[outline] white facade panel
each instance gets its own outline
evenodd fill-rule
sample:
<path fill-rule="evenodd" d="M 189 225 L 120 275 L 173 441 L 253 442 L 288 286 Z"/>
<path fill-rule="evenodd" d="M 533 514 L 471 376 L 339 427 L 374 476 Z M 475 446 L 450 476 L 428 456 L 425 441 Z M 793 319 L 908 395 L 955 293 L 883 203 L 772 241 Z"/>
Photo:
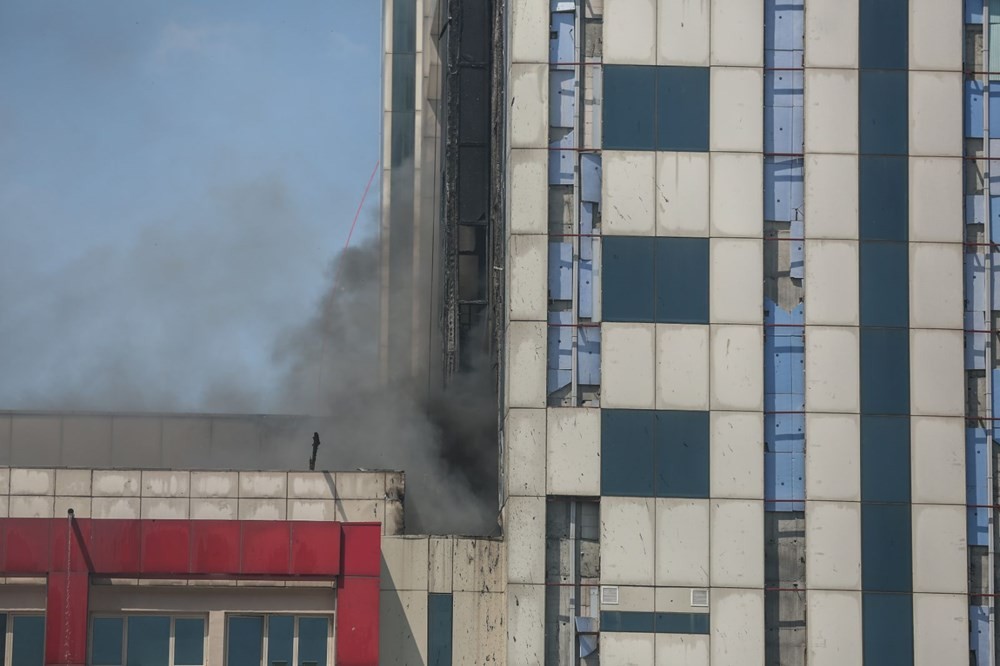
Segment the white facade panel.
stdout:
<path fill-rule="evenodd" d="M 545 587 L 540 585 L 509 584 L 506 591 L 507 603 L 507 664 L 541 665 L 545 663 Z"/>
<path fill-rule="evenodd" d="M 711 0 L 711 65 L 724 65 L 758 67 L 763 66 L 764 0 Z"/>
<path fill-rule="evenodd" d="M 712 236 L 723 236 L 761 238 L 763 227 L 763 158 L 761 154 L 711 153 L 711 185 L 710 224 Z"/>
<path fill-rule="evenodd" d="M 932 594 L 913 593 L 914 666 L 939 666 L 945 664 L 964 664 L 969 658 L 968 599 L 965 595 Z"/>
<path fill-rule="evenodd" d="M 656 234 L 662 236 L 682 236 L 705 237 L 709 236 L 709 205 L 710 157 L 708 153 L 662 152 L 656 154 Z"/>
<path fill-rule="evenodd" d="M 763 245 L 761 240 L 749 239 L 728 239 L 712 238 L 710 243 L 710 320 L 714 323 L 756 323 L 763 320 L 763 292 L 759 279 L 763 274 Z"/>
<path fill-rule="evenodd" d="M 911 157 L 909 161 L 909 241 L 953 243 L 962 243 L 965 229 L 963 214 L 963 182 L 964 170 L 961 158 Z"/>
<path fill-rule="evenodd" d="M 509 240 L 507 247 L 509 282 L 506 301 L 508 305 L 510 320 L 545 320 L 547 316 L 548 295 L 547 291 L 548 281 L 547 270 L 548 238 L 542 235 L 512 235 Z"/>
<path fill-rule="evenodd" d="M 511 322 L 508 328 L 507 343 L 508 360 L 507 366 L 508 407 L 544 408 L 546 404 L 546 324 L 542 322 Z"/>
<path fill-rule="evenodd" d="M 962 505 L 966 503 L 965 424 L 962 418 L 913 417 L 911 421 L 911 487 L 913 503 L 933 503 Z"/>
<path fill-rule="evenodd" d="M 959 330 L 940 330 L 910 329 L 911 414 L 916 415 L 947 416 L 963 416 L 965 404 L 964 385 L 964 360 L 963 333 Z"/>
<path fill-rule="evenodd" d="M 966 508 L 961 505 L 912 505 L 912 522 L 913 592 L 966 594 L 968 585 L 966 523 Z"/>
<path fill-rule="evenodd" d="M 428 582 L 428 547 L 429 539 L 425 537 L 386 537 L 381 540 L 382 567 L 381 572 L 381 584 L 383 589 L 408 590 L 427 590 Z"/>
<path fill-rule="evenodd" d="M 807 662 L 812 666 L 860 666 L 862 662 L 862 601 L 860 592 L 810 590 L 806 593 L 807 639 Z"/>
<path fill-rule="evenodd" d="M 859 0 L 809 0 L 808 9 L 805 13 L 805 63 L 806 67 L 856 68 L 858 64 L 859 42 Z"/>
<path fill-rule="evenodd" d="M 910 326 L 916 328 L 945 328 L 962 329 L 964 304 L 963 291 L 963 246 L 956 243 L 909 243 L 909 254 Z"/>
<path fill-rule="evenodd" d="M 763 469 L 760 463 L 763 458 L 763 417 L 762 413 L 715 411 L 710 416 L 710 496 L 714 498 L 763 499 Z"/>
<path fill-rule="evenodd" d="M 656 8 L 657 0 L 604 0 L 603 60 L 605 64 L 639 64 L 652 65 L 656 64 L 656 36 L 657 29 Z"/>
<path fill-rule="evenodd" d="M 710 71 L 710 147 L 712 151 L 747 152 L 761 152 L 763 148 L 763 81 L 763 71 L 759 68 L 712 67 Z"/>
<path fill-rule="evenodd" d="M 762 587 L 764 579 L 763 506 L 761 501 L 717 500 L 711 500 L 711 519 L 710 570 L 712 587 Z"/>
<path fill-rule="evenodd" d="M 917 70 L 931 69 L 961 71 L 963 64 L 962 50 L 963 18 L 963 0 L 909 0 L 909 32 L 908 36 L 910 68 Z"/>
<path fill-rule="evenodd" d="M 963 76 L 960 71 L 948 72 L 931 72 L 909 71 L 909 150 L 911 155 L 944 156 L 963 156 Z"/>
<path fill-rule="evenodd" d="M 233 520 L 238 518 L 238 500 L 231 498 L 191 498 L 190 512 L 191 518 L 195 520 Z"/>
<path fill-rule="evenodd" d="M 601 583 L 607 585 L 654 585 L 654 552 L 655 538 L 654 499 L 645 498 L 603 497 L 601 501 Z"/>
<path fill-rule="evenodd" d="M 668 586 L 705 587 L 709 586 L 709 527 L 710 517 L 709 500 L 698 499 L 656 498 L 656 536 L 655 555 L 656 585 Z"/>
<path fill-rule="evenodd" d="M 559 495 L 594 496 L 600 495 L 600 457 L 601 417 L 599 408 L 550 408 L 548 412 L 546 445 L 547 449 L 546 484 L 548 494 Z"/>
<path fill-rule="evenodd" d="M 710 24 L 710 0 L 672 0 L 666 3 L 661 0 L 658 7 L 657 18 L 657 65 L 709 66 Z"/>
<path fill-rule="evenodd" d="M 405 666 L 416 663 L 427 663 L 427 596 L 426 592 L 393 590 L 380 592 L 379 617 L 380 627 L 392 627 L 394 631 L 381 631 L 380 636 L 379 663 L 384 666 Z"/>
<path fill-rule="evenodd" d="M 762 409 L 763 395 L 763 334 L 761 326 L 713 325 L 711 329 L 712 346 L 711 353 L 711 409 L 755 411 Z"/>
<path fill-rule="evenodd" d="M 510 18 L 509 28 L 510 40 L 510 61 L 516 63 L 547 63 L 549 59 L 549 7 L 547 3 L 534 0 L 513 0 L 509 6 Z"/>
<path fill-rule="evenodd" d="M 710 637 L 706 635 L 658 634 L 656 638 L 656 645 L 655 666 L 710 666 Z"/>
<path fill-rule="evenodd" d="M 639 666 L 654 663 L 655 643 L 655 634 L 634 633 L 602 632 L 600 636 L 600 643 L 599 652 L 601 656 L 601 663 Z"/>
<path fill-rule="evenodd" d="M 548 200 L 547 175 L 549 153 L 548 149 L 512 149 L 508 161 L 509 168 L 508 187 L 511 194 L 508 199 L 509 223 L 509 231 L 513 234 L 547 234 Z"/>
<path fill-rule="evenodd" d="M 711 666 L 763 666 L 765 649 L 764 610 L 764 597 L 763 590 L 737 589 L 714 589 L 712 593 L 711 606 Z"/>
<path fill-rule="evenodd" d="M 656 338 L 656 363 L 655 400 L 657 409 L 676 409 L 709 410 L 709 346 L 710 332 L 708 325 L 659 324 L 655 326 Z"/>
<path fill-rule="evenodd" d="M 602 232 L 607 235 L 626 235 L 653 236 L 655 232 L 655 212 L 654 193 L 656 181 L 656 154 L 649 151 L 604 151 L 602 155 Z"/>
<path fill-rule="evenodd" d="M 54 471 L 56 475 L 55 486 L 55 494 L 58 496 L 91 496 L 91 470 L 73 469 L 58 469 Z M 6 483 L 0 483 L 0 491 L 7 495 L 9 488 L 3 490 L 2 485 L 9 485 Z M 9 483 L 10 470 L 4 470 L 5 475 Z"/>
<path fill-rule="evenodd" d="M 805 401 L 807 411 L 849 413 L 858 412 L 860 403 L 859 370 L 859 346 L 858 329 L 851 327 L 831 327 L 809 326 L 805 338 Z"/>
<path fill-rule="evenodd" d="M 861 505 L 856 502 L 819 502 L 809 500 L 806 505 L 805 533 L 806 562 L 806 589 L 861 590 Z"/>
<path fill-rule="evenodd" d="M 54 496 L 31 495 L 27 496 L 21 495 L 10 495 L 8 501 L 9 518 L 54 518 Z"/>
<path fill-rule="evenodd" d="M 805 158 L 805 218 L 809 221 L 805 226 L 806 238 L 858 239 L 859 195 L 858 156 L 852 155 L 810 154 Z"/>
<path fill-rule="evenodd" d="M 860 417 L 856 414 L 806 414 L 806 430 L 809 439 L 806 449 L 806 492 L 808 499 L 839 501 L 860 501 Z"/>
<path fill-rule="evenodd" d="M 650 324 L 605 323 L 602 327 L 602 407 L 614 408 L 652 409 L 654 405 L 654 376 L 655 372 L 654 351 L 655 326 Z"/>
<path fill-rule="evenodd" d="M 140 515 L 140 500 L 136 497 L 94 497 L 92 501 L 91 514 L 94 519 L 138 519 Z M 14 504 L 12 500 L 11 508 L 13 512 Z"/>
<path fill-rule="evenodd" d="M 504 510 L 505 537 L 507 549 L 508 581 L 512 583 L 545 584 L 545 522 L 546 510 L 544 497 L 509 497 L 506 502 Z"/>
<path fill-rule="evenodd" d="M 538 496 L 545 494 L 546 453 L 546 412 L 541 409 L 510 409 L 507 414 L 504 432 L 505 458 L 507 462 L 506 480 L 508 494 L 513 495 Z"/>
<path fill-rule="evenodd" d="M 856 70 L 806 69 L 805 74 L 805 152 L 810 153 L 830 153 L 853 154 L 858 152 L 858 75 Z"/>
<path fill-rule="evenodd" d="M 510 100 L 509 119 L 509 139 L 511 148 L 548 148 L 548 124 L 549 112 L 548 101 L 549 87 L 548 66 L 544 64 L 514 64 L 510 66 L 508 99 Z"/>
<path fill-rule="evenodd" d="M 56 483 L 56 474 L 54 469 L 35 469 L 15 468 L 10 470 L 10 493 L 14 495 L 54 495 Z"/>
<path fill-rule="evenodd" d="M 805 320 L 807 324 L 858 326 L 859 321 L 859 259 L 857 242 L 845 240 L 806 240 L 805 245 L 805 283 L 808 287 Z"/>
<path fill-rule="evenodd" d="M 192 497 L 207 498 L 234 498 L 238 496 L 239 489 L 238 472 L 206 472 L 192 471 L 190 482 Z"/>
<path fill-rule="evenodd" d="M 189 519 L 189 514 L 190 502 L 188 498 L 146 498 L 141 501 L 140 512 L 140 518 L 145 520 L 168 519 Z"/>

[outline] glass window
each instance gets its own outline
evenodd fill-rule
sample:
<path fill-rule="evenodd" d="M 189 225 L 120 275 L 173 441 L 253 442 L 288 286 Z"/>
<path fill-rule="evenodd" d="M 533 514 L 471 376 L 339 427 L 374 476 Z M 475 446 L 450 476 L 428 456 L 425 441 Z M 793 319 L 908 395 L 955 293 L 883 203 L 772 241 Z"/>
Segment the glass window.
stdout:
<path fill-rule="evenodd" d="M 453 649 L 452 627 L 453 615 L 453 594 L 437 593 L 430 593 L 428 597 L 428 665 L 441 666 L 452 663 Z"/>
<path fill-rule="evenodd" d="M 860 321 L 863 326 L 907 327 L 909 319 L 909 289 L 908 244 L 900 242 L 860 242 Z"/>
<path fill-rule="evenodd" d="M 11 662 L 12 666 L 43 666 L 44 660 L 44 644 L 45 618 L 41 615 L 14 615 L 12 619 L 12 639 Z"/>
<path fill-rule="evenodd" d="M 859 145 L 861 154 L 892 155 L 906 155 L 908 151 L 908 71 L 876 70 L 861 70 L 860 72 L 859 87 Z"/>
<path fill-rule="evenodd" d="M 299 621 L 298 640 L 298 666 L 327 666 L 327 644 L 329 632 L 329 620 L 324 617 L 300 617 Z"/>
<path fill-rule="evenodd" d="M 654 274 L 654 239 L 644 237 L 610 236 L 602 238 L 603 266 L 602 286 L 603 300 L 603 316 L 605 321 L 653 322 L 654 318 L 654 300 L 653 296 Z"/>
<path fill-rule="evenodd" d="M 268 641 L 267 662 L 268 666 L 293 666 L 294 616 L 280 616 L 272 615 L 268 617 L 267 635 Z"/>
<path fill-rule="evenodd" d="M 237 616 L 228 618 L 227 647 L 226 653 L 228 666 L 247 666 L 260 664 L 263 656 L 262 645 L 264 620 L 262 616 Z"/>
<path fill-rule="evenodd" d="M 909 502 L 911 494 L 910 481 L 910 423 L 908 417 L 898 416 L 870 416 L 866 415 L 861 417 L 861 486 L 862 500 L 866 502 Z"/>
<path fill-rule="evenodd" d="M 875 68 L 906 69 L 908 65 L 908 37 L 909 17 L 908 8 L 909 0 L 870 0 L 859 3 L 859 55 L 861 68 Z"/>
<path fill-rule="evenodd" d="M 913 619 L 912 596 L 908 594 L 884 594 L 867 592 L 863 594 L 862 619 L 863 663 L 884 666 L 900 666 L 914 664 L 913 645 Z"/>
<path fill-rule="evenodd" d="M 603 145 L 604 149 L 649 150 L 655 149 L 655 103 L 656 67 L 646 66 L 608 65 L 603 68 L 603 123 L 602 127 Z"/>
<path fill-rule="evenodd" d="M 170 634 L 170 618 L 166 616 L 133 616 L 127 618 L 127 632 L 132 640 L 127 640 L 126 657 L 126 666 L 169 666 Z"/>
<path fill-rule="evenodd" d="M 911 546 L 911 506 L 907 504 L 874 504 L 862 503 L 862 589 L 883 592 L 909 592 L 911 588 L 912 561 Z"/>
<path fill-rule="evenodd" d="M 123 662 L 123 641 L 124 619 L 120 617 L 100 617 L 93 620 L 91 634 L 91 665 L 96 666 L 120 666 Z"/>
<path fill-rule="evenodd" d="M 174 624 L 174 666 L 201 666 L 204 662 L 205 621 L 201 618 L 176 618 Z"/>
<path fill-rule="evenodd" d="M 663 151 L 709 151 L 709 67 L 682 67 L 666 66 L 656 68 L 657 75 L 656 90 L 656 149 Z"/>
<path fill-rule="evenodd" d="M 328 662 L 328 651 L 330 618 L 319 616 L 274 615 L 230 616 L 228 620 L 226 663 L 230 666 L 261 666 L 266 649 L 267 659 L 263 666 L 326 666 Z"/>
<path fill-rule="evenodd" d="M 654 411 L 602 409 L 601 414 L 602 427 L 601 440 L 601 495 L 652 497 L 653 493 L 653 440 L 655 415 Z"/>
<path fill-rule="evenodd" d="M 660 411 L 656 413 L 655 453 L 656 484 L 655 493 L 657 497 L 698 497 L 707 498 L 709 494 L 709 413 L 702 411 Z"/>
<path fill-rule="evenodd" d="M 863 156 L 859 157 L 859 239 L 864 240 L 885 240 L 906 241 L 908 237 L 908 163 L 905 157 L 887 156 Z"/>
<path fill-rule="evenodd" d="M 905 328 L 871 328 L 861 327 L 860 332 L 860 398 L 862 414 L 881 415 L 905 415 L 909 413 L 909 331 Z"/>
<path fill-rule="evenodd" d="M 709 313 L 709 240 L 705 238 L 685 238 L 664 237 L 655 239 L 656 251 L 654 262 L 655 270 L 655 317 L 657 322 L 670 323 L 708 323 Z"/>

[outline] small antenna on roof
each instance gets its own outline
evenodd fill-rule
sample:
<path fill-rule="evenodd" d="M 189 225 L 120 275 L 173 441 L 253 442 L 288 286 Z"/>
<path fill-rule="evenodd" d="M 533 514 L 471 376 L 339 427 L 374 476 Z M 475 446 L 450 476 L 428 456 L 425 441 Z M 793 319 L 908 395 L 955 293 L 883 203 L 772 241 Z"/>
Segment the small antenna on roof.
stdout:
<path fill-rule="evenodd" d="M 318 449 L 320 443 L 318 432 L 314 432 L 312 446 L 312 453 L 311 457 L 309 461 L 309 470 L 314 472 Z"/>

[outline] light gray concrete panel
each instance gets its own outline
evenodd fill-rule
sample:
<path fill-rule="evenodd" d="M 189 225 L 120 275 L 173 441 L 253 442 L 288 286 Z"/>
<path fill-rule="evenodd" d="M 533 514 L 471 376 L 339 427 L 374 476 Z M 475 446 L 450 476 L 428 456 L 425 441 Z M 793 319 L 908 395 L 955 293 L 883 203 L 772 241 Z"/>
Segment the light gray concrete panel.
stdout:
<path fill-rule="evenodd" d="M 67 416 L 62 419 L 62 443 L 59 464 L 70 467 L 107 467 L 112 465 L 112 419 L 107 416 Z"/>
<path fill-rule="evenodd" d="M 114 417 L 112 427 L 112 445 L 111 466 L 118 468 L 128 467 L 153 468 L 162 467 L 161 444 L 161 419 L 154 417 Z"/>
<path fill-rule="evenodd" d="M 61 422 L 59 417 L 53 416 L 12 416 L 11 433 L 10 464 L 22 466 L 44 466 L 58 464 L 61 446 Z"/>
<path fill-rule="evenodd" d="M 12 419 L 10 416 L 0 416 L 0 465 L 7 465 L 11 464 L 11 441 Z"/>
<path fill-rule="evenodd" d="M 422 591 L 382 591 L 380 597 L 380 644 L 379 663 L 384 666 L 393 665 L 404 666 L 427 663 L 427 593 Z"/>
<path fill-rule="evenodd" d="M 211 441 L 211 418 L 188 418 L 164 418 L 162 426 L 162 463 L 164 467 L 173 468 L 206 468 L 207 464 Z"/>
<path fill-rule="evenodd" d="M 209 458 L 213 466 L 225 469 L 252 469 L 259 466 L 259 458 L 261 449 L 260 432 L 257 424 L 253 419 L 231 418 L 213 418 L 212 423 L 211 448 Z"/>
<path fill-rule="evenodd" d="M 454 592 L 453 610 L 455 621 L 453 625 L 453 664 L 480 664 L 505 663 L 506 634 L 504 617 L 506 608 L 505 597 L 502 593 Z"/>

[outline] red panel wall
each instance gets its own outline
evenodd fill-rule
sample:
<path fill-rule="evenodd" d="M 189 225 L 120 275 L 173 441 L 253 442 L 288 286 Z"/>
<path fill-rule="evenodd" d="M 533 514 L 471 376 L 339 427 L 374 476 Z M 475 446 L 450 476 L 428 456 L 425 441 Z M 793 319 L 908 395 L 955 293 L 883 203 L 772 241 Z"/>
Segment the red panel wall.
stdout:
<path fill-rule="evenodd" d="M 338 578 L 338 627 L 336 636 L 338 664 L 375 666 L 378 662 L 380 543 L 381 526 L 377 523 L 343 524 L 330 522 L 141 520 L 0 519 L 0 576 L 47 576 L 46 659 L 47 666 L 77 666 L 86 663 L 89 575 L 157 578 L 216 577 L 266 577 L 282 579 L 301 577 Z"/>

